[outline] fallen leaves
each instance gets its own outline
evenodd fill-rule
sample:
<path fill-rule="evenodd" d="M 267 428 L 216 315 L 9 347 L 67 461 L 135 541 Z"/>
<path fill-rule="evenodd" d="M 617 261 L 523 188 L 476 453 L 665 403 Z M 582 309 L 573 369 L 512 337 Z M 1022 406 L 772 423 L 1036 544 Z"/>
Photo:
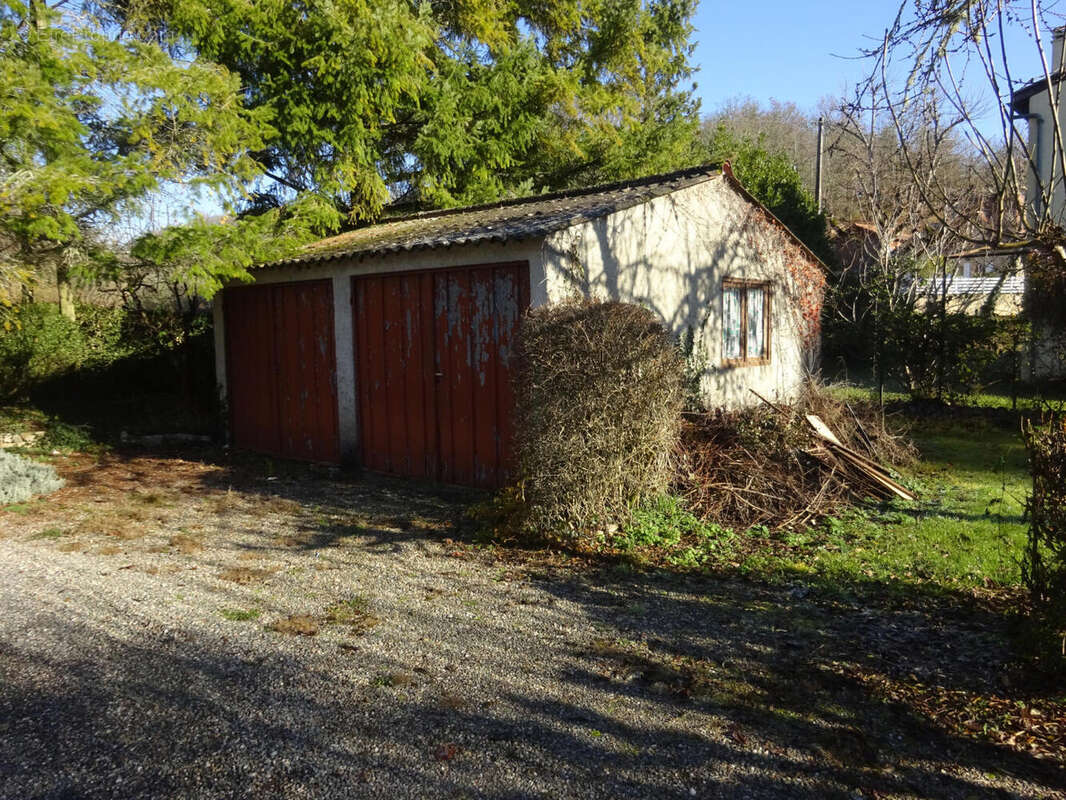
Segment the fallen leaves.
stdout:
<path fill-rule="evenodd" d="M 937 685 L 928 685 L 912 679 L 901 680 L 878 674 L 869 674 L 856 669 L 852 675 L 882 698 L 902 704 L 927 717 L 951 733 L 971 739 L 990 741 L 1036 757 L 1066 763 L 1066 702 L 1006 697 L 1000 694 L 953 689 Z"/>
<path fill-rule="evenodd" d="M 461 748 L 456 743 L 448 742 L 440 745 L 434 752 L 434 758 L 438 761 L 445 762 L 453 760 L 461 752 Z"/>

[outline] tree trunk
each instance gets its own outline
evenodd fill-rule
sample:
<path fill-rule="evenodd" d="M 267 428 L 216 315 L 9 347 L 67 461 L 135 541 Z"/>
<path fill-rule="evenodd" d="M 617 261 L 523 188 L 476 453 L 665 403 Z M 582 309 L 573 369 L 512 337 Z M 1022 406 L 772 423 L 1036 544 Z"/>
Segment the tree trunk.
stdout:
<path fill-rule="evenodd" d="M 57 286 L 60 311 L 62 315 L 72 321 L 76 321 L 76 316 L 73 293 L 73 288 L 66 269 L 61 267 L 57 269 Z"/>

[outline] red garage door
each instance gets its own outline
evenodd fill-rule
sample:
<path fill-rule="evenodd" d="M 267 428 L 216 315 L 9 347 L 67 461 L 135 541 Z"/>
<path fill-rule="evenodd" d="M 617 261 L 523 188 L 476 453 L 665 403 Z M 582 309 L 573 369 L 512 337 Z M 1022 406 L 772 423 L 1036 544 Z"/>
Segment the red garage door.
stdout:
<path fill-rule="evenodd" d="M 354 330 L 363 464 L 370 469 L 461 484 L 494 487 L 504 484 L 509 476 L 513 403 L 511 376 L 514 342 L 520 316 L 529 303 L 528 265 L 524 262 L 353 278 Z"/>
<path fill-rule="evenodd" d="M 339 461 L 332 284 L 328 279 L 293 283 L 227 288 L 223 296 L 226 343 L 227 383 L 232 438 L 235 446 L 288 458 L 327 462 Z"/>

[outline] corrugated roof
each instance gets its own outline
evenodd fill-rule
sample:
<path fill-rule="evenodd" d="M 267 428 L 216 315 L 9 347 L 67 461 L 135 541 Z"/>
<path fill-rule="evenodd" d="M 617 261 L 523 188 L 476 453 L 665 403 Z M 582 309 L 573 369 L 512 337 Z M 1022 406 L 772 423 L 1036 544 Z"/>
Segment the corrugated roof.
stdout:
<path fill-rule="evenodd" d="M 489 242 L 504 242 L 535 238 L 625 209 L 720 176 L 722 172 L 719 166 L 706 165 L 662 175 L 582 189 L 540 195 L 484 205 L 420 213 L 367 226 L 307 245 L 298 255 L 264 266 L 275 267 L 321 262 L 330 260 Z"/>

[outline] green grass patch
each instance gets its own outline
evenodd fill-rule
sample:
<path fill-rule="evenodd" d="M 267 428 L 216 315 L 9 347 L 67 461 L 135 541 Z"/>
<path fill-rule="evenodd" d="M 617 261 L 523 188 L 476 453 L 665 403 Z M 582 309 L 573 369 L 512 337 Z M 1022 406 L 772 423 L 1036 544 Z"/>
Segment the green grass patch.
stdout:
<path fill-rule="evenodd" d="M 1025 541 L 1024 504 L 1029 485 L 1024 447 L 1017 432 L 974 420 L 963 423 L 918 423 L 912 433 L 921 453 L 921 460 L 911 473 L 921 496 L 915 504 L 895 504 L 825 523 L 810 565 L 818 573 L 837 579 L 915 582 L 928 582 L 948 588 L 987 585 L 1015 585 L 1021 581 L 1020 561 Z"/>
<path fill-rule="evenodd" d="M 225 619 L 229 621 L 239 622 L 244 621 L 252 621 L 258 619 L 261 614 L 261 609 L 231 609 L 225 608 L 220 610 L 220 615 Z"/>
<path fill-rule="evenodd" d="M 1025 411 L 1045 409 L 1048 405 L 1056 407 L 1066 404 L 1066 384 L 1058 383 L 1044 386 L 1020 385 L 1016 393 L 1012 393 L 1009 386 L 990 386 L 979 392 L 944 398 L 949 405 L 960 407 L 998 409 Z M 872 382 L 834 384 L 831 388 L 833 394 L 843 399 L 851 401 L 878 401 L 879 394 Z M 913 400 L 910 394 L 897 388 L 885 388 L 884 397 L 885 405 L 898 405 Z"/>
<path fill-rule="evenodd" d="M 902 587 L 920 585 L 935 592 L 977 587 L 1012 587 L 1021 583 L 1020 562 L 1026 539 L 1024 504 L 1029 485 L 1025 451 L 1018 432 L 974 414 L 963 419 L 911 420 L 911 433 L 922 457 L 902 478 L 919 493 L 919 501 L 861 505 L 810 528 L 774 531 L 762 526 L 736 532 L 698 520 L 677 497 L 663 497 L 634 513 L 632 525 L 604 540 L 604 548 L 633 564 L 691 571 L 730 572 L 768 581 L 797 581 L 841 588 L 873 583 Z"/>
<path fill-rule="evenodd" d="M 50 527 L 39 532 L 29 537 L 34 540 L 51 539 L 58 539 L 68 534 L 68 531 L 57 527 Z"/>

